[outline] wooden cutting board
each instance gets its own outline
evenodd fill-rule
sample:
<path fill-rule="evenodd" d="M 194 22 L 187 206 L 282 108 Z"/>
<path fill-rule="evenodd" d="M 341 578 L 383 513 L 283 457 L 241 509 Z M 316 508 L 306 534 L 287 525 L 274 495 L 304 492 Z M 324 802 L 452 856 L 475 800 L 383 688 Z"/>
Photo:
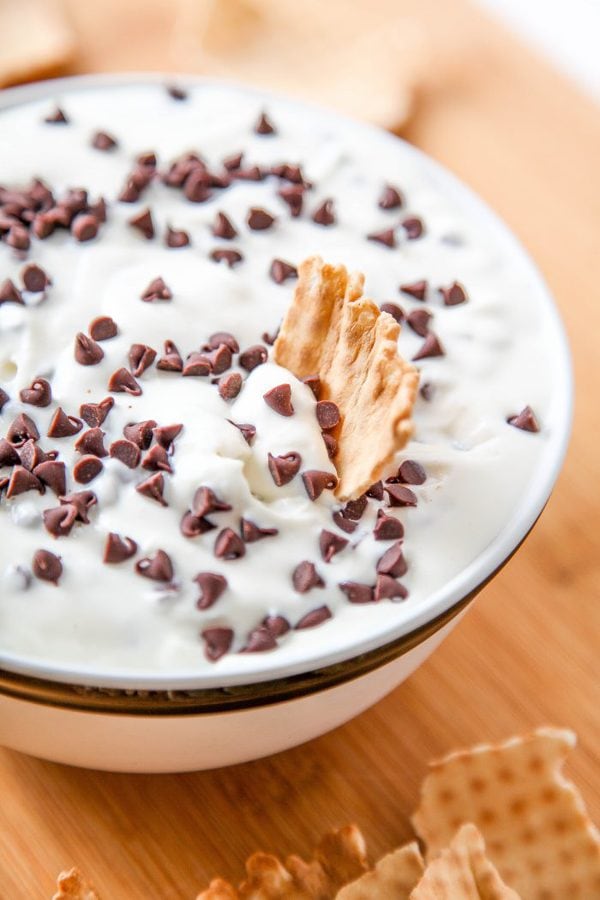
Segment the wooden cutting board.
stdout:
<path fill-rule="evenodd" d="M 322 831 L 353 820 L 362 826 L 373 858 L 410 838 L 409 818 L 428 759 L 461 745 L 500 738 L 545 722 L 573 727 L 581 739 L 567 769 L 583 790 L 594 819 L 600 823 L 598 659 L 600 655 L 600 502 L 599 302 L 600 118 L 597 107 L 543 63 L 491 24 L 481 22 L 481 42 L 448 81 L 421 98 L 407 137 L 456 172 L 498 210 L 532 253 L 558 300 L 572 344 L 577 382 L 575 429 L 566 468 L 539 525 L 515 558 L 483 593 L 472 610 L 437 653 L 406 683 L 372 709 L 335 732 L 309 744 L 265 760 L 215 772 L 167 776 L 128 776 L 76 770 L 0 750 L 0 899 L 9 900 L 49 898 L 57 871 L 77 863 L 95 883 L 104 900 L 191 899 L 217 872 L 233 879 L 241 877 L 245 857 L 257 848 L 307 854 Z M 110 68 L 110 49 L 107 45 L 101 68 Z"/>

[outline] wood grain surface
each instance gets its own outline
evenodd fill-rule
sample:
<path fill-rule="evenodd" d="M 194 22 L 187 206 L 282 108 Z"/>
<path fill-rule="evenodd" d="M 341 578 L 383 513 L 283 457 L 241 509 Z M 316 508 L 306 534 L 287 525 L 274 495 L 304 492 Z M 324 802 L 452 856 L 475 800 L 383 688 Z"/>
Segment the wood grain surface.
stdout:
<path fill-rule="evenodd" d="M 410 680 L 365 714 L 321 739 L 268 759 L 220 771 L 170 776 L 132 776 L 77 770 L 0 750 L 0 897 L 4 900 L 42 900 L 51 896 L 56 873 L 77 863 L 95 883 L 104 900 L 148 900 L 154 898 L 192 899 L 214 874 L 241 878 L 245 857 L 257 848 L 307 854 L 323 830 L 354 820 L 363 829 L 373 858 L 411 838 L 409 819 L 428 760 L 458 746 L 503 737 L 546 722 L 574 728 L 581 739 L 567 769 L 583 791 L 593 817 L 600 823 L 598 679 L 600 570 L 599 333 L 600 115 L 592 102 L 502 32 L 487 25 L 481 43 L 451 77 L 421 98 L 407 137 L 455 171 L 504 217 L 534 256 L 557 299 L 573 346 L 577 385 L 575 428 L 567 463 L 542 520 L 516 557 L 480 596 L 471 612 L 435 655 Z M 102 68 L 110 68 L 110 48 L 105 47 Z"/>

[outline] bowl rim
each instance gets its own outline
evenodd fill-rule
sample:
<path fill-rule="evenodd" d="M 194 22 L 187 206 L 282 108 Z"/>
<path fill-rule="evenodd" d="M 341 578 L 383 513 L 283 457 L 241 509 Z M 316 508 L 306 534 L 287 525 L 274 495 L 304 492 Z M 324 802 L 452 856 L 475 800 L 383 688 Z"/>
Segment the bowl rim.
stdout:
<path fill-rule="evenodd" d="M 170 674 L 162 671 L 106 673 L 95 668 L 24 659 L 15 654 L 0 653 L 0 667 L 6 672 L 35 679 L 66 684 L 98 686 L 120 690 L 198 690 L 267 683 L 335 666 L 399 642 L 401 646 L 473 595 L 502 567 L 524 540 L 546 504 L 564 461 L 570 436 L 573 412 L 573 380 L 571 356 L 565 331 L 552 296 L 541 274 L 518 239 L 498 215 L 470 188 L 437 161 L 393 133 L 318 105 L 233 81 L 181 73 L 134 72 L 79 75 L 11 87 L 0 92 L 0 111 L 69 91 L 148 84 L 165 85 L 174 83 L 183 87 L 208 86 L 230 88 L 264 102 L 282 102 L 314 116 L 327 117 L 330 125 L 337 122 L 346 129 L 354 129 L 382 142 L 400 147 L 403 154 L 428 170 L 434 180 L 441 181 L 449 195 L 457 197 L 465 210 L 484 223 L 536 287 L 551 332 L 549 339 L 556 349 L 555 367 L 558 373 L 553 401 L 560 414 L 554 416 L 557 424 L 542 453 L 536 473 L 512 515 L 494 539 L 462 570 L 429 598 L 425 609 L 420 609 L 399 625 L 388 627 L 375 637 L 355 641 L 336 651 L 326 651 L 289 665 L 265 654 L 263 667 L 256 671 L 223 675 L 217 671 Z"/>

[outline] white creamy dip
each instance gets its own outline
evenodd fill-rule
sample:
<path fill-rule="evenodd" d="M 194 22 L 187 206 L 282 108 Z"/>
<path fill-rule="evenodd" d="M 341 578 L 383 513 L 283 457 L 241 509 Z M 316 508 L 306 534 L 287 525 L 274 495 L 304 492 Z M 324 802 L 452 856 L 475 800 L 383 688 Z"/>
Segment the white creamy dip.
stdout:
<path fill-rule="evenodd" d="M 417 155 L 369 130 L 331 125 L 323 114 L 220 86 L 192 86 L 185 101 L 174 100 L 160 84 L 80 90 L 55 97 L 69 124 L 44 123 L 54 104 L 43 101 L 0 113 L 0 186 L 19 189 L 38 176 L 60 198 L 68 188 L 85 187 L 92 200 L 105 197 L 108 217 L 94 240 L 78 243 L 66 229 L 32 243 L 25 256 L 0 241 L 0 281 L 9 277 L 20 290 L 23 267 L 35 261 L 53 280 L 42 297 L 24 292 L 25 305 L 0 304 L 0 385 L 10 398 L 0 415 L 0 438 L 20 412 L 36 421 L 43 450 L 57 449 L 67 468 L 67 491 L 90 490 L 98 497 L 87 524 L 77 523 L 68 537 L 53 538 L 42 525 L 41 511 L 59 505 L 54 493 L 29 491 L 0 501 L 0 663 L 17 658 L 83 672 L 239 675 L 253 679 L 269 659 L 294 663 L 397 626 L 476 557 L 501 530 L 531 480 L 553 426 L 554 378 L 547 318 L 527 272 L 512 269 L 510 255 L 446 193 Z M 311 254 L 365 273 L 367 297 L 400 305 L 405 312 L 426 307 L 446 355 L 419 361 L 422 383 L 432 384 L 431 399 L 416 401 L 414 439 L 396 460 L 415 459 L 426 469 L 427 481 L 413 488 L 419 502 L 415 508 L 384 510 L 402 520 L 408 572 L 400 580 L 409 592 L 408 599 L 356 605 L 339 589 L 339 582 L 375 583 L 375 564 L 391 543 L 372 539 L 377 504 L 370 504 L 353 534 L 344 534 L 331 520 L 340 504 L 327 489 L 312 503 L 299 476 L 277 488 L 268 469 L 267 454 L 300 453 L 304 469 L 335 471 L 320 435 L 312 390 L 270 361 L 246 374 L 238 398 L 224 401 L 209 377 L 186 377 L 151 366 L 137 379 L 144 393 L 137 397 L 108 391 L 109 377 L 126 362 L 131 343 L 145 343 L 162 355 L 164 340 L 174 341 L 183 357 L 200 349 L 213 332 L 232 332 L 243 350 L 275 331 L 293 295 L 294 279 L 277 285 L 268 273 L 274 257 L 296 265 Z M 75 439 L 45 436 L 56 407 L 78 418 L 80 405 L 111 396 L 116 403 L 102 426 L 107 450 L 129 423 L 153 418 L 160 426 L 183 423 L 165 480 L 165 507 L 134 490 L 151 472 L 105 457 L 102 472 L 87 486 L 72 479 Z M 272 176 L 260 181 L 237 180 L 199 204 L 155 179 L 135 204 L 116 200 L 138 153 L 156 152 L 160 172 L 186 151 L 197 151 L 212 170 L 222 172 L 222 159 L 243 150 L 244 166 L 299 162 L 312 187 L 305 192 L 303 214 L 295 219 L 276 192 L 286 183 Z M 193 539 L 182 536 L 180 522 L 199 486 L 208 486 L 233 509 L 208 515 L 217 528 Z M 99 343 L 105 355 L 98 365 L 82 366 L 74 359 L 74 338 L 98 315 L 113 317 L 119 335 Z M 223 527 L 239 531 L 241 517 L 279 533 L 247 545 L 242 559 L 215 558 L 215 539 Z M 292 627 L 269 653 L 240 653 L 252 631 L 268 616 L 283 616 Z M 167 586 L 136 574 L 135 563 L 161 549 L 171 557 L 175 576 Z M 206 660 L 200 632 L 213 626 L 233 629 L 232 650 L 215 663 Z M 367 239 L 366 234 L 395 226 L 409 215 L 422 218 L 426 233 L 412 241 L 399 226 L 395 249 Z M 197 573 L 222 573 L 228 586 L 211 608 L 197 609 Z M 63 571 L 57 585 L 30 576 L 33 556 L 41 548 L 61 557 Z M 102 562 L 108 532 L 134 538 L 138 554 L 117 565 Z M 280 383 L 290 383 L 295 414 L 284 418 L 266 405 L 262 394 Z M 292 570 L 303 560 L 313 561 L 325 585 L 300 594 L 292 586 Z M 38 377 L 49 379 L 52 403 L 44 409 L 21 403 L 18 394 Z M 349 544 L 327 564 L 318 549 L 322 528 L 348 538 Z M 505 420 L 530 404 L 541 425 L 536 435 L 513 427 Z M 169 302 L 142 303 L 140 293 L 160 275 L 174 294 Z M 254 232 L 245 224 L 249 207 L 263 207 L 277 219 L 271 228 Z M 225 212 L 239 233 L 233 240 L 217 239 L 210 230 L 217 211 Z M 293 626 L 309 612 L 326 604 L 332 617 L 318 627 L 297 632 Z M 382 210 L 377 202 L 386 183 L 396 186 L 406 198 L 402 209 Z M 149 206 L 157 235 L 148 241 L 127 220 Z M 457 280 L 466 288 L 468 302 L 446 307 L 438 291 Z M 310 218 L 325 198 L 333 198 L 336 223 L 326 228 Z M 213 248 L 238 249 L 244 259 L 232 269 L 209 258 Z M 403 324 L 399 347 L 410 360 L 424 340 Z M 175 249 L 164 245 L 166 225 L 189 232 L 191 246 Z M 425 279 L 429 286 L 425 304 L 399 291 L 399 285 Z M 90 146 L 97 130 L 109 132 L 119 145 L 106 153 Z M 276 127 L 276 134 L 257 135 L 253 128 L 263 107 Z M 256 435 L 251 447 L 230 421 L 255 425 Z M 376 446 L 377 435 L 365 433 L 365 442 Z"/>

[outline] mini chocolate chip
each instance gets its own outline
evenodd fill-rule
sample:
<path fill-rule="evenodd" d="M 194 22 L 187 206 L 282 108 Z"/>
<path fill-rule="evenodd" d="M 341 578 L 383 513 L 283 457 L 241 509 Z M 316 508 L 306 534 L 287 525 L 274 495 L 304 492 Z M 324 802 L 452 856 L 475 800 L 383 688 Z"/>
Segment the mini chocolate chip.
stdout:
<path fill-rule="evenodd" d="M 189 509 L 183 516 L 180 523 L 180 529 L 183 535 L 188 538 L 192 538 L 205 533 L 216 528 L 216 525 L 211 522 L 208 519 L 197 517 Z"/>
<path fill-rule="evenodd" d="M 49 278 L 45 271 L 39 266 L 33 263 L 26 266 L 22 273 L 23 284 L 26 290 L 35 293 L 41 293 L 51 283 Z"/>
<path fill-rule="evenodd" d="M 329 458 L 332 459 L 334 458 L 337 452 L 338 446 L 338 442 L 333 435 L 323 432 L 322 431 L 322 436 L 327 452 Z"/>
<path fill-rule="evenodd" d="M 36 465 L 33 469 L 33 473 L 42 483 L 50 488 L 57 496 L 63 496 L 66 492 L 66 468 L 64 462 L 53 460 L 44 460 Z"/>
<path fill-rule="evenodd" d="M 367 238 L 372 241 L 380 243 L 390 248 L 394 248 L 396 246 L 395 233 L 395 228 L 389 228 L 378 232 L 373 232 L 367 235 Z"/>
<path fill-rule="evenodd" d="M 149 208 L 145 208 L 128 220 L 128 224 L 137 230 L 148 240 L 154 238 L 155 234 L 155 229 L 151 211 Z"/>
<path fill-rule="evenodd" d="M 241 432 L 247 444 L 251 445 L 256 434 L 256 428 L 254 425 L 246 423 L 236 423 L 229 420 L 228 421 Z"/>
<path fill-rule="evenodd" d="M 44 122 L 50 124 L 69 124 L 69 119 L 61 108 L 57 106 L 55 109 L 44 118 Z"/>
<path fill-rule="evenodd" d="M 75 359 L 80 365 L 89 366 L 98 364 L 104 358 L 104 352 L 96 341 L 84 334 L 80 332 L 76 335 L 74 353 Z"/>
<path fill-rule="evenodd" d="M 231 367 L 232 363 L 232 352 L 227 344 L 223 343 L 217 347 L 205 352 L 210 364 L 212 374 L 217 375 L 221 374 Z"/>
<path fill-rule="evenodd" d="M 141 376 L 152 364 L 156 357 L 156 351 L 152 348 L 143 344 L 133 344 L 130 348 L 128 356 L 129 365 L 132 373 L 135 377 Z"/>
<path fill-rule="evenodd" d="M 79 411 L 82 419 L 91 427 L 97 427 L 103 424 L 114 404 L 114 398 L 108 397 L 97 404 L 93 403 L 82 404 Z"/>
<path fill-rule="evenodd" d="M 38 579 L 52 583 L 57 585 L 63 571 L 63 567 L 59 557 L 47 550 L 40 549 L 35 552 L 32 562 L 32 572 Z"/>
<path fill-rule="evenodd" d="M 102 458 L 108 455 L 103 443 L 104 433 L 99 427 L 94 427 L 84 432 L 77 440 L 74 445 L 75 450 L 86 455 L 93 455 Z"/>
<path fill-rule="evenodd" d="M 213 627 L 202 630 L 201 636 L 205 644 L 205 656 L 210 662 L 215 662 L 223 656 L 230 650 L 233 640 L 234 633 L 232 629 L 223 627 Z"/>
<path fill-rule="evenodd" d="M 256 165 L 252 165 L 242 169 L 242 168 L 236 170 L 231 173 L 231 176 L 236 179 L 251 181 L 262 181 L 266 176 L 266 172 Z"/>
<path fill-rule="evenodd" d="M 94 148 L 104 152 L 112 150 L 118 146 L 116 139 L 106 132 L 98 131 L 93 136 L 91 143 Z"/>
<path fill-rule="evenodd" d="M 222 558 L 226 560 L 234 560 L 245 556 L 245 545 L 242 539 L 230 528 L 224 528 L 219 533 L 216 539 L 214 547 L 214 553 L 217 558 Z"/>
<path fill-rule="evenodd" d="M 427 402 L 431 401 L 434 395 L 435 391 L 434 385 L 429 382 L 424 382 L 419 389 L 419 393 L 422 398 Z"/>
<path fill-rule="evenodd" d="M 154 422 L 153 434 L 158 444 L 167 450 L 172 451 L 172 444 L 182 431 L 184 426 L 180 423 L 163 426 L 157 426 Z"/>
<path fill-rule="evenodd" d="M 77 510 L 77 520 L 85 524 L 89 524 L 90 520 L 88 514 L 89 510 L 98 502 L 95 493 L 90 490 L 82 490 L 84 491 L 72 492 L 63 496 L 59 497 L 60 504 L 72 505 Z"/>
<path fill-rule="evenodd" d="M 242 254 L 236 250 L 224 248 L 216 248 L 210 252 L 210 259 L 218 263 L 224 262 L 231 268 L 243 260 Z"/>
<path fill-rule="evenodd" d="M 424 226 L 422 221 L 419 217 L 413 216 L 403 220 L 401 224 L 405 231 L 407 240 L 412 240 L 420 238 L 424 232 Z"/>
<path fill-rule="evenodd" d="M 70 533 L 77 518 L 77 509 L 68 503 L 54 508 L 43 510 L 42 515 L 43 523 L 47 531 L 54 537 L 68 536 Z"/>
<path fill-rule="evenodd" d="M 251 371 L 258 366 L 265 363 L 268 358 L 268 353 L 267 348 L 261 345 L 253 345 L 241 353 L 240 352 L 239 361 L 239 365 L 247 371 Z"/>
<path fill-rule="evenodd" d="M 298 277 L 298 272 L 296 267 L 286 261 L 279 259 L 273 259 L 269 272 L 271 278 L 278 284 L 282 284 L 289 279 Z"/>
<path fill-rule="evenodd" d="M 299 472 L 301 465 L 301 455 L 293 451 L 286 454 L 275 456 L 268 454 L 268 467 L 274 482 L 279 487 L 288 484 Z"/>
<path fill-rule="evenodd" d="M 311 501 L 318 499 L 324 490 L 334 490 L 338 483 L 338 480 L 335 474 L 329 472 L 317 470 L 306 470 L 302 475 L 302 479 L 308 496 Z"/>
<path fill-rule="evenodd" d="M 158 549 L 153 557 L 146 557 L 139 560 L 135 565 L 135 570 L 138 574 L 150 579 L 161 582 L 168 582 L 172 580 L 174 572 L 172 562 L 168 554 L 163 549 Z"/>
<path fill-rule="evenodd" d="M 236 229 L 228 217 L 224 213 L 219 211 L 216 214 L 212 229 L 212 234 L 218 238 L 228 240 L 235 238 L 238 233 Z"/>
<path fill-rule="evenodd" d="M 304 178 L 300 165 L 287 163 L 281 163 L 271 167 L 271 174 L 295 184 L 309 187 L 310 185 Z"/>
<path fill-rule="evenodd" d="M 384 492 L 383 485 L 382 481 L 376 481 L 366 492 L 366 497 L 381 501 L 384 499 Z"/>
<path fill-rule="evenodd" d="M 169 96 L 173 99 L 177 101 L 183 101 L 188 99 L 188 93 L 181 86 L 173 84 L 168 84 L 165 88 Z"/>
<path fill-rule="evenodd" d="M 276 133 L 276 128 L 266 113 L 263 110 L 254 126 L 254 133 L 261 135 L 271 135 Z"/>
<path fill-rule="evenodd" d="M 398 305 L 394 303 L 390 302 L 384 302 L 380 307 L 381 312 L 387 313 L 393 317 L 397 323 L 401 323 L 405 317 L 404 310 Z"/>
<path fill-rule="evenodd" d="M 106 222 L 107 215 L 106 202 L 101 196 L 96 202 L 88 205 L 88 212 L 92 214 L 100 224 Z"/>
<path fill-rule="evenodd" d="M 98 476 L 103 469 L 103 463 L 98 457 L 91 455 L 85 455 L 75 463 L 73 470 L 73 476 L 75 481 L 81 484 L 88 484 Z"/>
<path fill-rule="evenodd" d="M 527 405 L 516 415 L 511 416 L 506 419 L 507 423 L 522 430 L 530 432 L 539 432 L 540 428 L 539 423 L 531 407 Z"/>
<path fill-rule="evenodd" d="M 294 408 L 291 401 L 291 387 L 289 383 L 283 383 L 272 388 L 263 395 L 263 399 L 270 408 L 281 416 L 288 417 L 294 415 Z"/>
<path fill-rule="evenodd" d="M 316 223 L 323 226 L 329 226 L 335 224 L 336 220 L 334 209 L 334 203 L 332 199 L 325 199 L 312 215 L 312 220 Z"/>
<path fill-rule="evenodd" d="M 158 424 L 153 420 L 145 420 L 138 423 L 131 423 L 123 427 L 124 438 L 136 444 L 140 449 L 144 450 L 148 449 L 152 441 L 153 435 L 153 430 Z"/>
<path fill-rule="evenodd" d="M 320 379 L 318 375 L 311 375 L 303 377 L 302 382 L 310 388 L 317 400 L 319 400 L 319 396 L 321 388 L 321 383 Z"/>
<path fill-rule="evenodd" d="M 30 239 L 26 228 L 19 225 L 13 225 L 4 239 L 7 244 L 14 249 L 24 251 L 30 248 Z"/>
<path fill-rule="evenodd" d="M 136 491 L 145 496 L 156 501 L 165 507 L 169 505 L 163 496 L 164 488 L 164 477 L 162 473 L 158 472 L 152 475 L 143 481 L 136 485 Z"/>
<path fill-rule="evenodd" d="M 195 516 L 199 517 L 203 517 L 211 513 L 229 511 L 232 509 L 231 505 L 220 499 L 211 488 L 202 485 L 195 493 L 192 504 L 192 510 Z"/>
<path fill-rule="evenodd" d="M 404 537 L 404 528 L 401 522 L 394 516 L 390 516 L 385 514 L 382 509 L 378 510 L 377 520 L 373 530 L 374 540 L 398 540 Z"/>
<path fill-rule="evenodd" d="M 327 431 L 336 427 L 340 421 L 340 415 L 338 405 L 331 401 L 318 401 L 315 409 L 317 421 L 322 430 Z"/>
<path fill-rule="evenodd" d="M 260 527 L 250 520 L 242 518 L 240 524 L 241 536 L 246 543 L 253 543 L 266 537 L 278 535 L 278 528 L 262 528 Z"/>
<path fill-rule="evenodd" d="M 5 438 L 14 446 L 20 446 L 30 439 L 37 441 L 40 437 L 39 432 L 35 423 L 27 414 L 21 413 L 12 421 Z"/>
<path fill-rule="evenodd" d="M 183 369 L 183 376 L 205 376 L 210 374 L 212 369 L 210 360 L 205 353 L 197 352 L 192 352 L 187 356 Z"/>
<path fill-rule="evenodd" d="M 95 216 L 89 213 L 82 213 L 75 216 L 71 224 L 71 232 L 74 238 L 79 242 L 86 242 L 96 237 L 99 229 L 99 223 Z"/>
<path fill-rule="evenodd" d="M 135 396 L 141 396 L 142 390 L 132 374 L 126 368 L 120 368 L 111 375 L 108 384 L 108 388 L 111 392 L 126 393 Z"/>
<path fill-rule="evenodd" d="M 348 543 L 347 539 L 323 528 L 320 534 L 319 543 L 321 554 L 325 562 L 329 563 L 334 556 L 345 548 Z"/>
<path fill-rule="evenodd" d="M 51 420 L 47 433 L 48 437 L 59 438 L 72 436 L 78 433 L 83 427 L 83 422 L 76 417 L 67 415 L 60 406 L 58 407 Z"/>
<path fill-rule="evenodd" d="M 227 579 L 222 575 L 217 573 L 207 572 L 201 572 L 192 579 L 198 586 L 200 590 L 200 595 L 196 603 L 196 607 L 201 610 L 207 609 L 213 606 L 227 588 Z"/>
<path fill-rule="evenodd" d="M 263 208 L 254 207 L 249 209 L 247 217 L 247 224 L 250 229 L 256 231 L 268 230 L 275 223 L 275 217 Z"/>
<path fill-rule="evenodd" d="M 140 299 L 145 302 L 166 301 L 171 300 L 173 295 L 170 289 L 160 276 L 151 281 L 140 296 Z"/>
<path fill-rule="evenodd" d="M 374 602 L 374 591 L 372 586 L 351 581 L 339 583 L 339 588 L 346 596 L 350 603 L 359 604 Z"/>
<path fill-rule="evenodd" d="M 164 447 L 157 444 L 149 449 L 142 461 L 142 468 L 152 471 L 164 471 L 170 473 L 174 472 L 170 464 L 168 450 Z"/>
<path fill-rule="evenodd" d="M 139 464 L 141 456 L 141 452 L 138 446 L 132 441 L 125 439 L 118 439 L 111 443 L 109 450 L 110 457 L 118 460 L 130 469 L 135 469 Z"/>
<path fill-rule="evenodd" d="M 108 316 L 99 316 L 92 320 L 89 326 L 89 334 L 94 341 L 101 341 L 110 339 L 116 336 L 118 332 L 118 327 L 112 318 Z"/>
<path fill-rule="evenodd" d="M 223 376 L 218 383 L 218 391 L 223 400 L 233 400 L 239 395 L 242 385 L 242 378 L 239 372 L 234 372 Z"/>
<path fill-rule="evenodd" d="M 244 153 L 240 152 L 239 153 L 233 154 L 227 157 L 223 161 L 223 167 L 228 171 L 233 171 L 240 168 L 242 165 Z"/>
<path fill-rule="evenodd" d="M 350 534 L 354 532 L 358 526 L 358 523 L 349 519 L 345 518 L 342 511 L 339 510 L 332 513 L 332 518 L 335 524 L 342 530 Z"/>
<path fill-rule="evenodd" d="M 377 205 L 382 209 L 389 210 L 398 208 L 403 205 L 403 199 L 401 193 L 396 188 L 391 185 L 385 185 Z"/>
<path fill-rule="evenodd" d="M 55 223 L 51 212 L 41 213 L 36 215 L 33 221 L 31 230 L 35 237 L 42 240 L 52 234 L 55 228 Z"/>
<path fill-rule="evenodd" d="M 375 601 L 379 601 L 383 599 L 394 599 L 405 600 L 408 596 L 408 591 L 404 586 L 389 575 L 385 574 L 380 574 L 377 576 L 374 594 Z"/>
<path fill-rule="evenodd" d="M 299 593 L 305 593 L 314 588 L 325 588 L 325 582 L 318 573 L 314 564 L 310 561 L 304 560 L 297 565 L 292 574 L 292 582 L 295 590 Z"/>
<path fill-rule="evenodd" d="M 147 151 L 139 154 L 136 158 L 136 164 L 146 170 L 155 170 L 157 166 L 158 161 L 156 153 L 153 151 Z"/>
<path fill-rule="evenodd" d="M 160 357 L 157 363 L 157 368 L 163 371 L 167 371 L 182 372 L 183 368 L 183 361 L 175 344 L 171 341 L 168 340 L 164 342 L 164 355 Z"/>
<path fill-rule="evenodd" d="M 386 483 L 385 490 L 388 495 L 388 503 L 390 507 L 415 507 L 417 504 L 417 497 L 411 489 L 400 484 Z"/>
<path fill-rule="evenodd" d="M 3 411 L 4 407 L 10 400 L 9 395 L 0 387 L 0 413 Z"/>
<path fill-rule="evenodd" d="M 49 383 L 46 379 L 40 378 L 36 378 L 32 383 L 30 387 L 20 391 L 20 400 L 24 403 L 38 407 L 46 407 L 51 404 L 52 396 L 52 391 Z"/>
<path fill-rule="evenodd" d="M 122 537 L 119 534 L 111 532 L 107 536 L 104 549 L 103 562 L 110 564 L 116 564 L 125 561 L 135 555 L 138 549 L 137 544 L 132 538 L 126 536 Z"/>
<path fill-rule="evenodd" d="M 0 468 L 14 465 L 20 463 L 20 458 L 14 446 L 4 438 L 0 438 Z"/>
<path fill-rule="evenodd" d="M 289 208 L 292 217 L 298 217 L 302 211 L 304 199 L 304 186 L 300 185 L 287 185 L 278 190 L 277 194 Z"/>
<path fill-rule="evenodd" d="M 440 357 L 445 355 L 445 351 L 441 343 L 437 337 L 433 332 L 428 332 L 422 345 L 418 352 L 412 357 L 413 361 L 427 358 Z"/>
<path fill-rule="evenodd" d="M 40 479 L 21 465 L 15 465 L 12 470 L 8 484 L 6 497 L 9 499 L 34 489 L 40 493 L 44 493 L 45 489 Z"/>
<path fill-rule="evenodd" d="M 410 328 L 418 335 L 422 337 L 426 337 L 429 331 L 429 324 L 433 316 L 429 311 L 423 308 L 419 308 L 411 311 L 407 316 L 406 321 Z"/>
<path fill-rule="evenodd" d="M 322 623 L 328 619 L 332 618 L 332 614 L 327 606 L 321 606 L 307 613 L 298 621 L 294 627 L 297 630 L 314 627 Z"/>
<path fill-rule="evenodd" d="M 29 438 L 18 450 L 18 454 L 20 458 L 20 463 L 31 472 L 39 464 L 47 460 L 54 460 L 58 454 L 57 451 L 44 452 L 35 441 Z"/>
<path fill-rule="evenodd" d="M 410 459 L 403 461 L 398 470 L 398 477 L 403 484 L 420 485 L 424 483 L 427 477 L 426 472 L 421 464 L 414 460 Z"/>
<path fill-rule="evenodd" d="M 368 499 L 366 495 L 362 495 L 354 500 L 348 500 L 342 511 L 345 518 L 357 521 L 361 518 L 365 511 L 368 504 Z"/>
<path fill-rule="evenodd" d="M 190 245 L 190 238 L 187 231 L 180 229 L 175 229 L 168 225 L 167 228 L 165 239 L 166 246 L 173 249 L 180 248 Z"/>
<path fill-rule="evenodd" d="M 394 577 L 400 577 L 405 574 L 408 568 L 403 555 L 403 546 L 402 541 L 398 540 L 388 548 L 378 561 L 376 567 L 377 574 L 385 574 Z"/>
<path fill-rule="evenodd" d="M 289 631 L 291 627 L 289 622 L 285 617 L 278 615 L 269 615 L 264 618 L 262 624 L 275 638 L 281 637 Z"/>
<path fill-rule="evenodd" d="M 277 642 L 271 631 L 263 625 L 254 628 L 249 634 L 245 645 L 240 652 L 244 653 L 255 652 L 265 652 L 277 648 Z"/>
<path fill-rule="evenodd" d="M 216 332 L 210 336 L 207 343 L 203 349 L 208 350 L 212 350 L 219 349 L 220 346 L 224 344 L 233 353 L 239 353 L 239 344 L 233 335 L 228 332 Z"/>
<path fill-rule="evenodd" d="M 439 292 L 443 296 L 444 305 L 451 306 L 462 304 L 468 300 L 467 292 L 462 284 L 456 281 L 454 281 L 449 287 L 440 287 Z"/>

